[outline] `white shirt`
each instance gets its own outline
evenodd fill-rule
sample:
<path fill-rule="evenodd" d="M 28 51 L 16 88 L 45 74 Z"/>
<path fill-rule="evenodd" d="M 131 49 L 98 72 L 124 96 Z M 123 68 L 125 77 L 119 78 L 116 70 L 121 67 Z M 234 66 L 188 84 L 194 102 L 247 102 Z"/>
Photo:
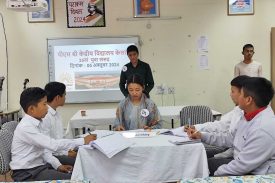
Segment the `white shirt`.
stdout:
<path fill-rule="evenodd" d="M 58 112 L 52 108 L 52 107 L 48 105 L 48 111 L 47 115 L 43 118 L 43 123 L 41 123 L 41 128 L 43 133 L 51 137 L 51 138 L 58 139 L 63 139 L 64 137 L 63 130 L 63 126 L 62 119 Z"/>
<path fill-rule="evenodd" d="M 208 122 L 201 124 L 199 124 L 195 125 L 195 128 L 199 131 L 208 132 L 212 133 L 213 132 L 229 132 L 227 131 L 233 132 L 233 131 L 236 127 L 236 126 L 240 119 L 243 115 L 243 112 L 237 105 L 233 110 L 227 113 L 221 117 L 221 120 L 212 122 Z"/>
<path fill-rule="evenodd" d="M 262 66 L 259 62 L 253 61 L 251 63 L 247 64 L 242 61 L 243 62 L 238 63 L 235 67 L 234 72 L 234 77 L 236 77 L 242 75 L 246 75 L 252 77 L 261 77 L 262 75 Z"/>
<path fill-rule="evenodd" d="M 212 145 L 231 147 L 233 146 L 234 150 L 234 160 L 227 164 L 220 166 L 214 174 L 218 176 L 225 175 L 245 175 L 249 173 L 254 175 L 273 174 L 275 173 L 275 133 L 274 135 L 275 127 L 275 117 L 273 111 L 269 105 L 267 108 L 256 115 L 251 121 L 246 121 L 243 115 L 237 125 L 238 126 L 233 133 L 229 133 L 225 134 L 221 133 L 202 133 L 202 141 Z"/>
<path fill-rule="evenodd" d="M 48 111 L 47 115 L 43 118 L 43 122 L 41 123 L 41 127 L 42 133 L 43 133 L 54 139 L 62 139 L 64 138 L 63 127 L 62 119 L 58 112 L 48 105 Z M 68 150 L 63 150 L 58 152 L 54 152 L 52 153 L 56 156 L 64 155 L 68 155 Z M 77 147 L 77 144 L 76 145 Z"/>
<path fill-rule="evenodd" d="M 55 170 L 61 165 L 57 158 L 54 157 L 50 151 L 55 151 L 66 150 L 71 149 L 76 147 L 76 141 L 78 145 L 84 145 L 84 138 L 75 139 L 75 141 L 63 139 L 57 140 L 53 139 L 46 135 L 41 132 L 41 121 L 36 119 L 26 113 L 25 115 L 18 125 L 14 133 L 11 150 L 12 155 L 11 159 L 10 166 L 12 170 L 23 169 L 28 169 L 43 165 L 47 163 L 51 164 Z"/>

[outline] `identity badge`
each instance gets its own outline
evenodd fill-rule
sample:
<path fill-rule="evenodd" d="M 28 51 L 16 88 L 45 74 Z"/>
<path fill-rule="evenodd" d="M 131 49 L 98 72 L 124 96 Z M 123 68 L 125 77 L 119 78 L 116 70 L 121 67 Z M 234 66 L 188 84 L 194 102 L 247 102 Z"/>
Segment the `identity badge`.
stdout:
<path fill-rule="evenodd" d="M 147 109 L 142 109 L 141 111 L 141 115 L 142 117 L 146 117 L 149 116 L 149 110 Z"/>
<path fill-rule="evenodd" d="M 122 71 L 125 72 L 127 71 L 127 66 L 123 66 Z"/>

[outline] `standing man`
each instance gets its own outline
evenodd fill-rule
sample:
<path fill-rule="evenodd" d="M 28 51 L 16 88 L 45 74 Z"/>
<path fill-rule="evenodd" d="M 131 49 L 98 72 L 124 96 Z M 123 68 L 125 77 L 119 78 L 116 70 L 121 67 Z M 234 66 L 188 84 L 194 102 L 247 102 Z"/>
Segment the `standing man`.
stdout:
<path fill-rule="evenodd" d="M 252 60 L 252 58 L 254 54 L 254 48 L 252 44 L 247 44 L 243 46 L 243 50 L 242 53 L 244 56 L 244 60 L 239 63 L 235 66 L 234 72 L 234 76 L 236 77 L 240 75 L 245 75 L 253 77 L 261 77 L 262 75 L 262 66 L 261 64 L 257 62 Z"/>
<path fill-rule="evenodd" d="M 119 82 L 120 89 L 124 96 L 127 97 L 128 95 L 128 91 L 125 86 L 125 85 L 127 82 L 127 78 L 134 74 L 138 74 L 144 81 L 144 91 L 143 91 L 149 99 L 149 93 L 152 89 L 154 86 L 154 82 L 152 72 L 149 64 L 146 63 L 138 59 L 139 53 L 138 48 L 134 45 L 130 45 L 127 49 L 127 54 L 130 61 L 129 63 L 123 66 L 120 77 L 120 84 Z"/>

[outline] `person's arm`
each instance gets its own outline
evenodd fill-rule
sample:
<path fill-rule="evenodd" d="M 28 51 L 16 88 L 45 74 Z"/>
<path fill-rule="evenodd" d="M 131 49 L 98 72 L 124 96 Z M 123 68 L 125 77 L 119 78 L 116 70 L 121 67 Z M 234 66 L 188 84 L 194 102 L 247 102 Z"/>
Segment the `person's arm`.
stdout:
<path fill-rule="evenodd" d="M 236 77 L 240 75 L 240 71 L 238 67 L 236 66 L 235 65 L 234 72 L 234 77 Z"/>
<path fill-rule="evenodd" d="M 234 137 L 232 133 L 228 132 L 226 133 L 220 132 L 222 133 L 212 133 L 202 132 L 201 135 L 201 140 L 207 144 L 214 145 L 222 147 L 232 147 L 233 145 L 233 141 Z"/>
<path fill-rule="evenodd" d="M 59 160 L 55 157 L 53 156 L 52 152 L 47 149 L 45 149 L 44 152 L 43 157 L 44 161 L 52 165 L 53 168 L 57 170 L 59 166 L 60 166 L 62 165 Z"/>
<path fill-rule="evenodd" d="M 260 65 L 258 71 L 258 77 L 262 77 L 262 65 Z"/>
<path fill-rule="evenodd" d="M 122 110 L 121 112 L 122 108 L 120 106 L 121 105 L 120 103 L 118 108 L 117 107 L 116 114 L 116 118 L 114 122 L 113 127 L 116 131 L 121 131 L 125 130 L 125 129 L 122 124 L 122 118 L 121 114 L 122 116 Z"/>
<path fill-rule="evenodd" d="M 275 149 L 272 145 L 271 147 L 270 144 L 274 144 L 274 141 L 271 136 L 264 131 L 262 130 L 258 130 L 251 134 L 245 141 L 245 143 L 241 151 L 230 163 L 220 166 L 214 174 L 218 176 L 223 175 L 245 175 L 251 172 L 257 168 L 258 168 L 267 161 L 274 155 L 274 151 Z"/>
<path fill-rule="evenodd" d="M 162 122 L 163 122 L 161 118 L 160 113 L 158 109 L 156 104 L 154 103 L 150 104 L 153 105 L 152 110 L 152 112 L 151 112 L 153 116 L 151 121 L 149 122 L 148 122 L 147 126 L 152 129 L 161 129 L 162 127 Z"/>
<path fill-rule="evenodd" d="M 145 78 L 145 90 L 144 90 L 146 94 L 149 94 L 152 89 L 153 89 L 154 85 L 154 81 L 151 69 L 149 63 L 147 66 L 147 70 Z"/>
<path fill-rule="evenodd" d="M 225 132 L 229 130 L 232 118 L 232 116 L 234 112 L 234 110 L 232 110 L 221 117 L 221 120 L 217 121 L 216 119 L 214 122 L 207 122 L 202 124 L 198 124 L 194 125 L 197 130 L 205 132 L 210 132 L 208 133 L 215 132 Z"/>
<path fill-rule="evenodd" d="M 67 150 L 75 148 L 76 146 L 83 145 L 84 143 L 84 139 L 82 138 L 72 140 L 70 139 L 61 139 L 55 140 L 44 134 L 36 131 L 31 128 L 28 128 L 21 131 L 20 131 L 22 138 L 23 136 L 22 140 L 26 143 L 29 144 L 55 152 L 63 150 Z"/>
<path fill-rule="evenodd" d="M 126 88 L 125 89 L 126 79 L 127 81 L 126 75 L 124 71 L 121 71 L 120 78 L 119 86 L 121 91 L 126 98 L 128 96 L 128 92 Z"/>

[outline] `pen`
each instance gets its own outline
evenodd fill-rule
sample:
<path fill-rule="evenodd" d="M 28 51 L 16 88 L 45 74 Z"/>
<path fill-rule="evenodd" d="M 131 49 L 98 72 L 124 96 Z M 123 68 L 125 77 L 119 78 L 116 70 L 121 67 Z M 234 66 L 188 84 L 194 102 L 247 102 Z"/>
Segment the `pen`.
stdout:
<path fill-rule="evenodd" d="M 188 126 L 190 129 L 191 125 L 191 118 L 188 118 Z"/>

